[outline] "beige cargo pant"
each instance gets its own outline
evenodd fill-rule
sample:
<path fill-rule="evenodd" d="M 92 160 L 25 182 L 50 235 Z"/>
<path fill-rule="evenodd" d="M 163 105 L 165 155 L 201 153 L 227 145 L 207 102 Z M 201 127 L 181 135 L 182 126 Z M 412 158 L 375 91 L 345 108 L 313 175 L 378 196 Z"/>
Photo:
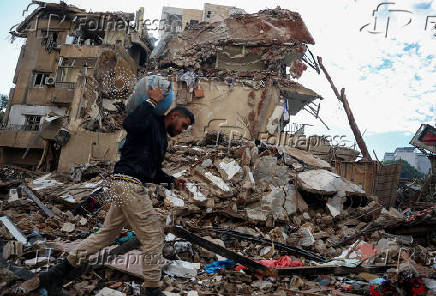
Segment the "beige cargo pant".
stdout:
<path fill-rule="evenodd" d="M 144 287 L 156 287 L 160 286 L 160 282 L 162 262 L 162 252 L 164 237 L 162 224 L 158 216 L 152 206 L 147 190 L 144 186 L 125 181 L 109 179 L 109 188 L 108 193 L 111 195 L 112 203 L 108 212 L 105 218 L 104 225 L 97 233 L 93 234 L 79 244 L 74 250 L 69 253 L 67 259 L 73 266 L 77 266 L 83 263 L 83 260 L 109 245 L 119 236 L 121 229 L 125 226 L 129 226 L 134 232 L 141 244 L 141 258 L 143 265 Z"/>

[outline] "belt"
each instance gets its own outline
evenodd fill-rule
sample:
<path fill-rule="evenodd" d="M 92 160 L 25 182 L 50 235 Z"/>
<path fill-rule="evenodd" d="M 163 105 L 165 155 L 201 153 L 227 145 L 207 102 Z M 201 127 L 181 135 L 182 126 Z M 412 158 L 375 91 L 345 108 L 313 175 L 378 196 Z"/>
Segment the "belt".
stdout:
<path fill-rule="evenodd" d="M 119 174 L 113 174 L 112 177 L 112 179 L 117 180 L 119 180 L 135 184 L 142 185 L 143 185 L 141 181 L 139 179 L 132 177 L 131 177 L 127 175 Z"/>

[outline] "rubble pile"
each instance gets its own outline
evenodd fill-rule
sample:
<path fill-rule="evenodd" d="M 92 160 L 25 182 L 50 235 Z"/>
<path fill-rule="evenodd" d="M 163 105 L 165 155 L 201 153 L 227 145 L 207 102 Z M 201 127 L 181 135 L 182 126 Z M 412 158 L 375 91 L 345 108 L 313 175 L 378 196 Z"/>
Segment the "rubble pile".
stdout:
<path fill-rule="evenodd" d="M 208 134 L 200 142 L 184 144 L 171 143 L 163 167 L 175 177 L 182 177 L 188 180 L 186 191 L 172 190 L 160 185 L 149 185 L 151 198 L 166 228 L 164 253 L 165 261 L 163 280 L 167 295 L 247 295 L 286 295 L 290 294 L 313 295 L 387 295 L 385 291 L 394 291 L 392 295 L 428 295 L 435 289 L 433 262 L 436 254 L 434 244 L 435 206 L 403 212 L 381 207 L 376 196 L 368 195 L 360 186 L 339 176 L 330 164 L 309 152 L 295 148 L 270 146 L 262 143 L 247 141 L 230 141 L 223 136 Z M 100 228 L 110 203 L 106 198 L 105 178 L 109 178 L 112 168 L 110 163 L 96 162 L 72 169 L 70 175 L 50 174 L 24 179 L 9 185 L 7 194 L 1 196 L 1 292 L 10 293 L 21 282 L 54 263 L 79 242 Z M 93 265 L 91 271 L 67 282 L 63 289 L 70 295 L 138 295 L 141 282 L 141 262 L 126 264 L 125 260 L 139 253 L 138 246 L 129 247 L 135 240 L 135 234 L 129 229 L 125 228 L 119 238 L 114 238 L 113 248 L 120 250 L 116 260 L 103 261 Z M 197 237 L 195 244 L 179 231 L 170 230 L 179 225 Z M 274 273 L 254 272 L 250 264 L 259 264 Z M 213 243 L 212 250 L 201 240 Z"/>

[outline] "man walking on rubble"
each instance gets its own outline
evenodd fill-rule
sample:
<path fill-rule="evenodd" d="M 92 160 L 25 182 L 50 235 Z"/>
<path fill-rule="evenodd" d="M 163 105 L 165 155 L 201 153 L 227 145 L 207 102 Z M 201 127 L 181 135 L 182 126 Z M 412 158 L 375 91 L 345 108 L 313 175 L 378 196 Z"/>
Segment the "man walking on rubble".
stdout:
<path fill-rule="evenodd" d="M 167 134 L 173 137 L 181 133 L 194 123 L 194 115 L 185 107 L 177 106 L 164 116 L 157 112 L 154 108 L 165 96 L 161 89 L 151 87 L 148 91 L 151 99 L 144 102 L 129 114 L 123 123 L 123 127 L 127 132 L 127 138 L 121 150 L 121 159 L 115 164 L 114 173 L 109 179 L 109 187 L 108 191 L 112 199 L 112 204 L 106 216 L 104 224 L 100 231 L 92 235 L 82 242 L 63 261 L 29 281 L 27 290 L 41 286 L 47 289 L 49 295 L 57 295 L 61 293 L 63 280 L 74 269 L 81 265 L 86 257 L 92 255 L 108 245 L 117 238 L 122 228 L 127 225 L 132 229 L 140 242 L 142 249 L 143 271 L 145 295 L 163 295 L 160 289 L 160 284 L 163 242 L 163 229 L 159 218 L 153 209 L 151 200 L 144 185 L 148 183 L 175 185 L 177 189 L 182 189 L 185 185 L 186 180 L 179 178 L 177 179 L 165 173 L 161 167 L 168 146 Z"/>

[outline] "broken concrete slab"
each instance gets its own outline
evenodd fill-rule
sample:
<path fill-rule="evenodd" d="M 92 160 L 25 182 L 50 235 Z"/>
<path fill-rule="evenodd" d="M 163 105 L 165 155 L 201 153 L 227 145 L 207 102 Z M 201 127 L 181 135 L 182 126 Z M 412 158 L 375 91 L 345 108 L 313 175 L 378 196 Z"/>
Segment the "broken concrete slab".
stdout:
<path fill-rule="evenodd" d="M 344 207 L 343 205 L 346 199 L 345 194 L 344 195 L 343 192 L 337 194 L 331 198 L 328 198 L 326 205 L 327 208 L 329 209 L 330 213 L 333 217 L 335 217 L 342 213 L 343 209 L 344 211 Z"/>
<path fill-rule="evenodd" d="M 267 219 L 269 212 L 269 211 L 264 210 L 257 208 L 252 209 L 248 208 L 247 207 L 246 212 L 247 218 L 252 221 L 257 222 L 265 222 Z"/>
<path fill-rule="evenodd" d="M 333 195 L 339 191 L 343 191 L 347 195 L 359 195 L 364 196 L 365 192 L 359 185 L 355 184 L 348 180 L 344 179 L 338 175 L 329 171 L 320 169 L 302 172 L 297 174 L 297 180 L 298 188 L 305 191 L 325 195 Z"/>
<path fill-rule="evenodd" d="M 262 198 L 261 202 L 261 206 L 262 210 L 265 210 L 273 214 L 274 219 L 280 220 L 282 221 L 286 220 L 287 214 L 284 208 L 285 196 L 283 189 L 274 187 L 271 192 Z"/>
<path fill-rule="evenodd" d="M 297 148 L 286 146 L 283 147 L 283 152 L 287 154 L 305 165 L 311 168 L 315 168 L 322 169 L 331 170 L 331 168 L 330 164 L 326 161 L 318 158 L 311 153 Z"/>
<path fill-rule="evenodd" d="M 43 210 L 46 215 L 50 217 L 54 216 L 53 212 L 45 206 L 45 204 L 41 202 L 39 198 L 26 186 L 23 184 L 21 185 L 20 186 L 21 190 L 25 192 L 27 195 L 29 197 Z"/>
<path fill-rule="evenodd" d="M 298 212 L 302 213 L 308 210 L 308 206 L 307 204 L 303 199 L 293 184 L 286 185 L 285 192 L 286 193 L 285 198 L 284 207 L 288 215 L 293 215 Z"/>
<path fill-rule="evenodd" d="M 206 180 L 213 185 L 218 189 L 225 193 L 231 193 L 231 189 L 221 177 L 216 176 L 210 172 L 206 171 L 202 168 L 198 166 L 194 169 L 194 170 L 196 174 Z"/>
<path fill-rule="evenodd" d="M 200 203 L 206 201 L 207 199 L 205 195 L 200 191 L 200 187 L 197 185 L 193 183 L 188 183 L 190 182 L 186 183 L 186 188 L 192 193 L 193 197 L 194 200 L 200 202 Z"/>
<path fill-rule="evenodd" d="M 116 290 L 112 289 L 108 287 L 105 287 L 99 291 L 96 295 L 97 296 L 126 296 L 126 294 Z"/>
<path fill-rule="evenodd" d="M 64 184 L 54 179 L 50 179 L 51 175 L 51 173 L 49 173 L 39 178 L 33 180 L 31 184 L 29 185 L 33 190 L 38 191 L 50 187 L 58 185 L 62 185 Z"/>
<path fill-rule="evenodd" d="M 176 195 L 173 190 L 167 190 L 169 189 L 165 190 L 165 201 L 164 199 L 165 204 L 166 204 L 172 207 L 176 207 L 180 208 L 185 206 L 184 200 L 176 196 Z"/>
<path fill-rule="evenodd" d="M 277 187 L 282 186 L 288 183 L 289 178 L 287 175 L 289 169 L 285 166 L 281 166 L 277 165 L 277 158 L 273 156 L 269 155 L 265 156 L 259 158 L 259 160 L 256 164 L 253 174 L 256 184 L 261 182 L 265 184 L 270 184 Z"/>
<path fill-rule="evenodd" d="M 18 192 L 16 188 L 11 188 L 9 191 L 9 195 L 8 202 L 12 202 L 20 199 L 19 198 Z"/>
<path fill-rule="evenodd" d="M 224 179 L 228 181 L 234 178 L 237 174 L 241 175 L 242 171 L 242 169 L 239 165 L 237 161 L 233 159 L 225 159 L 221 161 L 218 161 L 217 166 L 218 169 L 220 173 L 223 178 Z"/>
<path fill-rule="evenodd" d="M 197 270 L 200 269 L 200 263 L 193 263 L 181 260 L 174 260 L 168 265 L 163 269 L 163 272 L 168 275 L 180 277 L 189 278 L 195 277 L 197 274 Z"/>
<path fill-rule="evenodd" d="M 75 229 L 75 224 L 68 222 L 64 222 L 62 226 L 61 231 L 69 233 L 73 232 Z"/>

